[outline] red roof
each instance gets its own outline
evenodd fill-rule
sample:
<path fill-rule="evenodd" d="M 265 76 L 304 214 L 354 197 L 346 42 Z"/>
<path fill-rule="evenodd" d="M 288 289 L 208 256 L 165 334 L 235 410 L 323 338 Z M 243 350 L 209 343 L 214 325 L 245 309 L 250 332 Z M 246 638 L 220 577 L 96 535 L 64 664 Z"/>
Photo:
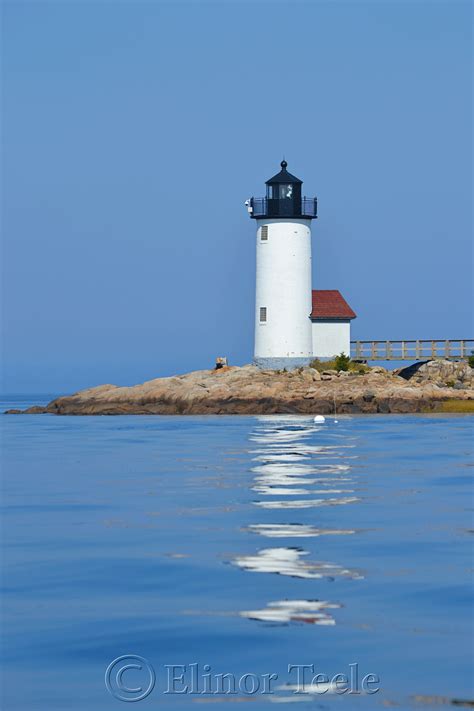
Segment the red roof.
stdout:
<path fill-rule="evenodd" d="M 338 319 L 342 319 L 346 320 L 356 318 L 356 314 L 350 307 L 338 290 L 312 290 L 312 308 L 311 319 L 315 320 Z"/>

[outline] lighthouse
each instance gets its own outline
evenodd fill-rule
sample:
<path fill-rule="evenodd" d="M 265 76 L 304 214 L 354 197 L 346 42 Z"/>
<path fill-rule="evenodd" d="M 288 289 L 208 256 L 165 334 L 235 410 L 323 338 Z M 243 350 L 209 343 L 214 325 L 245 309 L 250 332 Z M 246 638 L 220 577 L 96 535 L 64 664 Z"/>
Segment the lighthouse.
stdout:
<path fill-rule="evenodd" d="M 339 291 L 312 290 L 312 262 L 311 223 L 317 216 L 317 197 L 302 197 L 302 181 L 287 170 L 287 162 L 283 159 L 280 171 L 266 182 L 266 196 L 261 198 L 251 197 L 246 203 L 250 217 L 256 220 L 256 282 L 254 363 L 262 368 L 279 369 L 291 369 L 308 364 L 314 357 L 329 358 L 342 352 L 350 355 L 350 321 L 356 316 Z"/>
<path fill-rule="evenodd" d="M 257 222 L 256 251 L 256 285 L 254 362 L 261 367 L 278 368 L 292 368 L 306 364 L 312 359 L 311 300 L 311 222 L 317 215 L 317 199 L 302 198 L 302 181 L 287 171 L 287 162 L 283 159 L 280 172 L 266 182 L 266 198 L 251 198 L 249 202 L 249 214 Z"/>

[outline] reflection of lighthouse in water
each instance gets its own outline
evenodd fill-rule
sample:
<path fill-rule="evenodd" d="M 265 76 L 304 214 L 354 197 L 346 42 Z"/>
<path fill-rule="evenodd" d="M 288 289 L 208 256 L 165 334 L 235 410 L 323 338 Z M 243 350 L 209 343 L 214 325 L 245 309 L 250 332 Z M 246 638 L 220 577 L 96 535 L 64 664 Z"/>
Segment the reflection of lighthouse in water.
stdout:
<path fill-rule="evenodd" d="M 260 497 L 253 504 L 263 510 L 291 511 L 292 521 L 270 521 L 249 524 L 244 530 L 283 543 L 286 538 L 290 544 L 263 548 L 252 554 L 238 556 L 232 561 L 234 565 L 251 572 L 271 573 L 303 579 L 345 578 L 358 579 L 362 577 L 359 572 L 331 562 L 312 561 L 309 557 L 310 553 L 295 544 L 295 539 L 354 534 L 356 529 L 321 528 L 307 522 L 294 522 L 294 510 L 311 509 L 356 503 L 359 499 L 354 493 L 354 479 L 351 475 L 350 461 L 355 456 L 352 452 L 353 443 L 336 438 L 330 445 L 314 444 L 314 440 L 323 429 L 310 418 L 291 416 L 267 416 L 258 418 L 258 423 L 250 439 L 257 447 L 253 450 L 255 466 L 251 469 L 255 475 L 252 488 Z M 275 623 L 301 622 L 326 625 L 336 624 L 328 610 L 340 607 L 338 603 L 316 600 L 296 600 L 270 601 L 264 609 L 239 613 L 244 617 Z"/>

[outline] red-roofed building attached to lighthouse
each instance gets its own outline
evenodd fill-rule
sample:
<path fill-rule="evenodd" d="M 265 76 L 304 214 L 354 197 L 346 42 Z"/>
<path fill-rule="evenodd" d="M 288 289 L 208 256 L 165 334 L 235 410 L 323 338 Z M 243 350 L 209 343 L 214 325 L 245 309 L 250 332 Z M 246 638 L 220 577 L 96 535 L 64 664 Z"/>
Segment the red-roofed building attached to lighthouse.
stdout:
<path fill-rule="evenodd" d="M 312 310 L 311 314 L 313 351 L 314 357 L 323 358 L 331 358 L 335 355 L 342 353 L 350 355 L 350 330 L 351 320 L 356 318 L 356 314 L 348 304 L 338 290 L 312 290 Z"/>

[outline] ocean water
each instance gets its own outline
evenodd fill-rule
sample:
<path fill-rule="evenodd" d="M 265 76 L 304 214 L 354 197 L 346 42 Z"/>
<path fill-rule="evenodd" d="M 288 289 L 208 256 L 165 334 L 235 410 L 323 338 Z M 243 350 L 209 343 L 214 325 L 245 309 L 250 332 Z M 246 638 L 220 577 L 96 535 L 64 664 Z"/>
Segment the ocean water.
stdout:
<path fill-rule="evenodd" d="M 140 709 L 233 709 L 232 703 L 247 703 L 255 710 L 296 703 L 300 709 L 448 709 L 452 700 L 472 700 L 472 463 L 472 416 L 342 416 L 319 425 L 307 417 L 62 417 L 46 416 L 2 416 L 3 661 L 2 709 L 9 711 L 109 711 L 135 701 Z M 3 408 L 41 402 L 37 397 L 4 401 Z"/>

